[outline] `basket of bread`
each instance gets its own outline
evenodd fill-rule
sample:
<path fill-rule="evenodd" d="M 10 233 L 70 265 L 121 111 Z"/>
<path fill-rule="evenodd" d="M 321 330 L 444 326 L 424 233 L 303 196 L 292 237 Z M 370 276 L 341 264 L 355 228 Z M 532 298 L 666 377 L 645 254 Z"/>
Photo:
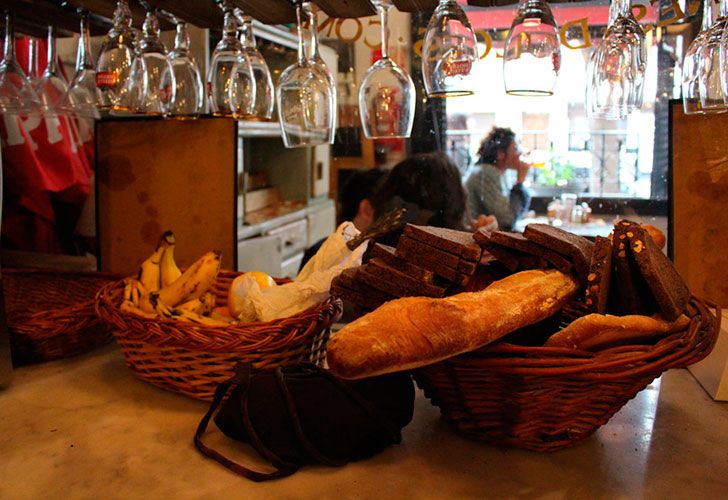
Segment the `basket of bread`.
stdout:
<path fill-rule="evenodd" d="M 111 342 L 113 338 L 108 326 L 103 323 L 95 313 L 95 296 L 101 287 L 119 278 L 109 274 L 90 271 L 55 270 L 28 268 L 4 268 L 1 273 L 7 321 L 10 337 L 13 361 L 16 365 L 48 361 L 82 354 Z"/>
<path fill-rule="evenodd" d="M 156 250 L 141 265 L 138 275 L 114 282 L 99 291 L 96 302 L 97 313 L 109 325 L 124 355 L 127 366 L 141 379 L 162 388 L 203 400 L 211 400 L 217 385 L 229 379 L 237 362 L 248 362 L 257 368 L 270 368 L 308 362 L 319 363 L 323 361 L 330 326 L 341 316 L 342 305 L 340 300 L 329 295 L 330 280 L 345 268 L 360 264 L 364 247 L 352 251 L 346 248 L 347 232 L 353 225 L 340 226 L 295 280 L 272 278 L 260 272 L 240 273 L 220 270 L 220 252 L 208 252 L 184 270 L 179 269 L 174 259 L 175 237 L 169 230 L 163 234 Z"/>
<path fill-rule="evenodd" d="M 595 242 L 547 224 L 529 224 L 522 234 L 481 229 L 473 233 L 421 226 L 406 226 L 396 248 L 373 245 L 365 265 L 345 271 L 332 283 L 332 293 L 355 304 L 361 315 L 334 335 L 328 346 L 327 361 L 334 375 L 354 379 L 401 370 L 412 370 L 416 381 L 454 430 L 464 436 L 496 445 L 548 451 L 570 446 L 588 437 L 624 405 L 665 370 L 687 366 L 709 355 L 719 332 L 719 309 L 692 295 L 669 259 L 662 253 L 659 230 L 620 219 L 609 238 L 597 237 Z"/>

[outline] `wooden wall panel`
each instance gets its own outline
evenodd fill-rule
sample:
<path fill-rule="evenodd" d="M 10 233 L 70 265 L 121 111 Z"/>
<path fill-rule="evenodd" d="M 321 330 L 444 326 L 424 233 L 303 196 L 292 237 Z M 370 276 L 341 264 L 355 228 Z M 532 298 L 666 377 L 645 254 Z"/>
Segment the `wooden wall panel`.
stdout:
<path fill-rule="evenodd" d="M 128 274 L 136 272 L 141 261 L 153 251 L 162 232 L 168 229 L 174 230 L 177 241 L 175 252 L 179 266 L 187 266 L 208 250 L 218 249 L 223 252 L 222 267 L 234 270 L 237 257 L 236 196 L 236 122 L 229 119 L 205 118 L 192 121 L 183 121 L 139 118 L 135 119 L 115 119 L 97 122 L 96 132 L 97 204 L 97 228 L 100 270 Z"/>
<path fill-rule="evenodd" d="M 671 106 L 671 169 L 672 211 L 671 254 L 680 273 L 686 280 L 692 292 L 728 308 L 728 142 L 726 134 L 728 127 L 728 114 L 706 115 L 684 115 L 681 102 L 675 100 Z"/>

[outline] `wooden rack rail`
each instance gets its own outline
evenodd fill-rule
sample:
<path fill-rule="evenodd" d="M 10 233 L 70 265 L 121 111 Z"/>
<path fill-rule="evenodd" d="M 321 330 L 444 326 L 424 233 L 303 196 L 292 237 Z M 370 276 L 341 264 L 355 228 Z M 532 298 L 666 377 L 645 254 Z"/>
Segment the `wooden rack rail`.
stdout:
<path fill-rule="evenodd" d="M 10 0 L 3 3 L 3 7 L 8 8 L 15 13 L 17 32 L 37 36 L 45 36 L 48 24 L 54 25 L 61 36 L 69 35 L 78 31 L 78 9 L 84 9 L 92 12 L 91 23 L 92 35 L 105 33 L 111 24 L 116 0 Z M 199 27 L 219 30 L 223 22 L 223 15 L 215 0 L 147 0 L 152 7 L 163 9 L 186 21 Z M 227 0 L 261 22 L 267 24 L 286 24 L 295 22 L 295 0 Z M 369 0 L 313 0 L 314 3 L 330 17 L 347 18 L 370 16 L 375 14 L 375 10 Z M 439 0 L 393 0 L 395 7 L 404 12 L 433 11 Z M 515 4 L 519 0 L 468 0 L 469 6 L 492 7 Z M 137 0 L 129 0 L 135 25 L 141 25 L 145 14 L 144 9 Z M 163 29 L 171 29 L 170 25 L 161 19 Z M 583 0 L 560 0 L 552 3 L 564 3 Z"/>

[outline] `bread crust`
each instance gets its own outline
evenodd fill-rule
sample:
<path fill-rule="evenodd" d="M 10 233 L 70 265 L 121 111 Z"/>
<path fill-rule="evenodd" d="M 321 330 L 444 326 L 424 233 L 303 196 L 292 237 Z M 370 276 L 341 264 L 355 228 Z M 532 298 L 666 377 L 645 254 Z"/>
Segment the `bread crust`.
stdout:
<path fill-rule="evenodd" d="M 561 347 L 594 351 L 619 345 L 638 344 L 682 330 L 688 325 L 689 319 L 684 315 L 671 322 L 662 319 L 639 315 L 618 316 L 597 314 L 590 314 L 575 320 L 568 326 L 550 337 L 545 344 L 546 347 Z"/>
<path fill-rule="evenodd" d="M 461 353 L 474 350 L 524 326 L 540 321 L 556 313 L 576 292 L 578 285 L 573 278 L 556 270 L 529 270 L 512 275 L 494 283 L 482 291 L 462 293 L 441 299 L 410 297 L 389 301 L 374 311 L 352 322 L 334 335 L 328 346 L 327 360 L 332 373 L 345 379 L 357 379 L 424 366 Z"/>

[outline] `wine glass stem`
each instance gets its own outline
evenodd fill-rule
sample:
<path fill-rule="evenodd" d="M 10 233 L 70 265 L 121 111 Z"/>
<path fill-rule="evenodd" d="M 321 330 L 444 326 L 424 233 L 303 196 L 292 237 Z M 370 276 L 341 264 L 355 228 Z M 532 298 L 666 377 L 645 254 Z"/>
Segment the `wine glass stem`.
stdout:
<path fill-rule="evenodd" d="M 6 23 L 5 36 L 4 59 L 3 59 L 6 64 L 14 60 L 14 27 L 13 23 L 12 14 L 10 11 L 6 11 L 5 18 Z"/>
<path fill-rule="evenodd" d="M 55 29 L 51 24 L 48 27 L 47 46 L 47 68 L 46 73 L 53 74 L 57 73 L 56 60 L 56 46 Z"/>
<path fill-rule="evenodd" d="M 316 22 L 316 14 L 311 8 L 311 4 L 308 2 L 306 11 L 309 23 L 310 37 L 309 59 L 313 59 L 317 56 L 318 50 L 318 38 Z"/>
<path fill-rule="evenodd" d="M 609 25 L 613 24 L 617 17 L 621 16 L 625 16 L 629 14 L 631 9 L 631 0 L 613 0 L 610 6 L 609 17 Z"/>
<path fill-rule="evenodd" d="M 380 26 L 382 43 L 381 44 L 381 53 L 382 59 L 388 59 L 388 54 L 387 50 L 388 44 L 388 14 L 389 4 L 379 3 L 378 7 L 380 18 Z"/>
<path fill-rule="evenodd" d="M 80 27 L 81 33 L 78 47 L 76 65 L 76 70 L 79 71 L 85 69 L 93 69 L 93 65 L 90 50 L 90 40 L 88 20 L 88 14 L 84 12 L 81 15 L 81 23 Z"/>
<path fill-rule="evenodd" d="M 304 64 L 305 62 L 304 46 L 302 18 L 302 4 L 297 2 L 296 9 L 297 24 L 298 42 L 298 64 Z"/>

